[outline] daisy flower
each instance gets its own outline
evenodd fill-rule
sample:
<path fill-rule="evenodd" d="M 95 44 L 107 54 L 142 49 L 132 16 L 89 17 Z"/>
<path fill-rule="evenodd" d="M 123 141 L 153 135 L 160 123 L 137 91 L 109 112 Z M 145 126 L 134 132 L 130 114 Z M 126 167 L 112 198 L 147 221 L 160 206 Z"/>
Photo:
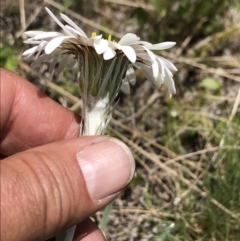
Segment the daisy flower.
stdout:
<path fill-rule="evenodd" d="M 126 93 L 130 93 L 130 84 L 134 85 L 136 80 L 134 67 L 140 69 L 145 75 L 158 89 L 162 84 L 166 83 L 170 95 L 176 92 L 173 77 L 173 72 L 177 71 L 176 67 L 166 59 L 153 53 L 152 50 L 163 50 L 168 49 L 174 46 L 176 42 L 166 42 L 155 44 L 140 40 L 138 36 L 132 33 L 127 33 L 117 42 L 111 40 L 111 34 L 106 40 L 100 35 L 93 33 L 91 37 L 88 37 L 83 30 L 64 14 L 60 14 L 62 18 L 67 24 L 64 24 L 58 20 L 56 16 L 47 8 L 45 9 L 55 22 L 62 28 L 63 32 L 29 31 L 25 33 L 28 39 L 24 42 L 35 46 L 25 51 L 22 55 L 27 57 L 36 56 L 33 65 L 37 65 L 45 61 L 51 61 L 49 71 L 52 72 L 56 69 L 58 73 L 62 71 L 64 67 L 71 68 L 75 65 L 79 66 L 78 77 L 82 97 L 84 105 L 83 111 L 86 123 L 85 124 L 84 133 L 90 135 L 103 133 L 106 126 L 111 115 L 115 101 L 120 89 Z M 88 118 L 94 119 L 95 126 L 90 127 L 88 124 Z M 101 124 L 97 119 L 101 120 Z"/>
<path fill-rule="evenodd" d="M 62 19 L 67 23 L 65 24 L 61 23 L 54 14 L 47 8 L 45 9 L 55 22 L 62 28 L 63 32 L 29 31 L 25 33 L 28 38 L 24 43 L 35 45 L 22 54 L 27 57 L 35 56 L 35 60 L 32 65 L 38 65 L 45 61 L 50 61 L 49 71 L 52 72 L 56 69 L 59 74 L 65 67 L 69 68 L 73 68 L 74 64 L 78 66 L 78 77 L 83 105 L 82 113 L 84 121 L 83 135 L 103 134 L 112 113 L 116 98 L 120 89 L 126 93 L 130 93 L 130 84 L 134 85 L 136 81 L 135 68 L 142 70 L 145 75 L 158 89 L 162 84 L 166 83 L 170 95 L 176 92 L 173 77 L 173 72 L 177 71 L 176 67 L 168 60 L 160 56 L 154 54 L 152 50 L 163 50 L 168 49 L 174 46 L 176 42 L 166 42 L 155 44 L 140 40 L 138 36 L 132 33 L 127 33 L 117 42 L 111 40 L 111 34 L 106 40 L 100 35 L 93 33 L 91 37 L 88 37 L 83 30 L 64 14 L 60 14 Z"/>
<path fill-rule="evenodd" d="M 22 55 L 29 57 L 36 54 L 36 61 L 32 64 L 37 65 L 46 60 L 53 59 L 49 69 L 51 73 L 55 68 L 56 64 L 59 64 L 57 71 L 61 72 L 64 67 L 71 68 L 79 59 L 81 54 L 83 58 L 85 53 L 98 55 L 102 57 L 103 61 L 114 60 L 114 58 L 124 58 L 126 63 L 128 64 L 121 83 L 121 89 L 126 93 L 130 93 L 130 84 L 135 84 L 136 78 L 134 72 L 134 67 L 141 69 L 147 78 L 158 88 L 164 83 L 167 85 L 170 95 L 176 92 L 172 72 L 178 71 L 176 68 L 171 62 L 164 58 L 153 53 L 152 50 L 163 50 L 168 49 L 174 46 L 176 42 L 165 42 L 156 44 L 152 44 L 148 42 L 141 41 L 139 37 L 132 33 L 127 33 L 117 42 L 111 40 L 111 35 L 106 39 L 102 38 L 102 35 L 96 35 L 94 32 L 90 38 L 89 38 L 82 29 L 77 26 L 73 21 L 64 14 L 60 14 L 62 18 L 67 24 L 65 25 L 58 20 L 56 16 L 46 7 L 46 10 L 52 18 L 62 29 L 64 33 L 56 32 L 32 31 L 24 32 L 30 38 L 24 42 L 28 44 L 34 44 L 35 46 L 25 51 Z M 79 63 L 81 66 L 84 62 L 84 59 L 83 62 Z M 40 55 L 44 49 L 44 53 L 40 56 Z"/>
<path fill-rule="evenodd" d="M 74 65 L 78 65 L 78 77 L 83 105 L 82 113 L 84 121 L 84 129 L 82 134 L 88 135 L 99 134 L 103 134 L 112 113 L 116 98 L 120 89 L 126 93 L 130 93 L 130 84 L 134 85 L 136 81 L 135 68 L 140 69 L 151 82 L 158 88 L 164 83 L 167 85 L 170 96 L 176 92 L 173 77 L 173 72 L 177 71 L 176 67 L 168 60 L 160 56 L 154 54 L 152 50 L 163 50 L 168 49 L 174 46 L 176 42 L 166 42 L 155 44 L 140 40 L 138 36 L 132 33 L 125 34 L 118 42 L 112 41 L 110 34 L 107 40 L 93 32 L 92 37 L 88 37 L 83 30 L 64 14 L 60 14 L 62 19 L 67 23 L 65 24 L 61 23 L 54 14 L 47 8 L 45 9 L 55 22 L 62 28 L 63 32 L 55 32 L 31 31 L 25 32 L 28 38 L 24 43 L 33 45 L 35 46 L 25 51 L 22 55 L 28 57 L 35 56 L 35 60 L 32 65 L 38 65 L 45 61 L 50 61 L 49 71 L 52 72 L 56 69 L 57 73 L 61 72 L 65 67 L 71 69 Z"/>

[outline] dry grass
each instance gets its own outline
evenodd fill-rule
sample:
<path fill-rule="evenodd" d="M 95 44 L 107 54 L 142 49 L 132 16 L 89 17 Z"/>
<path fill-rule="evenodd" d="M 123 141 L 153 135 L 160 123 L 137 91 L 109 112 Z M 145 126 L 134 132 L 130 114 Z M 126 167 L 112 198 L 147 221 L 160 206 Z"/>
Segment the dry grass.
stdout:
<path fill-rule="evenodd" d="M 136 175 L 133 181 L 118 200 L 114 202 L 109 214 L 106 210 L 97 214 L 97 219 L 109 240 L 239 240 L 240 234 L 240 174 L 240 166 L 239 162 L 240 154 L 240 71 L 239 50 L 240 24 L 230 13 L 224 19 L 225 27 L 220 31 L 196 39 L 197 34 L 207 20 L 203 18 L 192 32 L 188 34 L 174 50 L 160 53 L 174 61 L 180 71 L 175 76 L 177 87 L 177 94 L 170 100 L 165 94 L 165 88 L 160 92 L 156 90 L 137 73 L 139 79 L 130 96 L 121 95 L 121 99 L 107 133 L 122 140 L 132 149 L 137 163 Z M 10 15 L 5 19 L 11 19 L 11 28 L 3 28 L 9 39 L 14 41 L 19 57 L 23 49 L 21 42 L 22 34 L 28 27 L 43 28 L 51 21 L 42 10 L 45 3 L 55 11 L 64 10 L 89 33 L 97 30 L 118 38 L 127 30 L 141 32 L 135 18 L 127 19 L 139 6 L 147 11 L 154 12 L 154 6 L 147 1 L 95 1 L 92 8 L 85 6 L 78 12 L 68 9 L 60 3 L 52 0 L 38 1 L 33 5 L 28 1 L 21 0 L 6 4 L 2 13 Z M 63 75 L 52 81 L 48 80 L 49 75 L 44 65 L 38 72 L 21 60 L 18 63 L 18 72 L 33 82 L 57 101 L 73 111 L 78 111 L 82 101 L 70 91 L 64 87 L 67 81 L 73 84 L 74 78 L 72 74 Z M 216 79 L 222 86 L 217 90 L 212 90 L 207 87 L 203 88 L 198 85 L 206 76 Z M 173 221 L 176 227 L 169 231 L 168 227 Z M 20 19 L 21 24 L 15 23 L 15 19 Z M 51 23 L 52 28 L 57 27 Z"/>

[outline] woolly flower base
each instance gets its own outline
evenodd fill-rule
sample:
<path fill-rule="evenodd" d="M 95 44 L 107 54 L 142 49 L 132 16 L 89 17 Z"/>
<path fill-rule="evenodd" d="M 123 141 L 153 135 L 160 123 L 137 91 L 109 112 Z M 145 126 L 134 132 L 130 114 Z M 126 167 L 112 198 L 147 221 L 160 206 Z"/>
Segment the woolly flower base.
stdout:
<path fill-rule="evenodd" d="M 129 61 L 127 59 L 124 55 L 120 53 L 110 60 L 105 60 L 92 49 L 88 48 L 81 51 L 77 50 L 76 54 L 78 58 L 78 63 L 83 63 L 79 65 L 79 82 L 81 94 L 83 102 L 83 119 L 84 123 L 81 135 L 95 135 L 104 134 L 105 130 L 110 119 L 116 102 L 116 99 L 122 84 L 122 80 L 126 72 Z"/>

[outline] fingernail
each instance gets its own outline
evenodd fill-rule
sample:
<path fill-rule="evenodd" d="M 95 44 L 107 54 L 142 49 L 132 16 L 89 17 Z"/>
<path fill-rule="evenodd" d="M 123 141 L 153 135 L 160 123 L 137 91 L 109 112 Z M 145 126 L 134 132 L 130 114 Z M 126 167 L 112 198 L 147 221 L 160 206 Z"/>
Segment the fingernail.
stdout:
<path fill-rule="evenodd" d="M 86 184 L 89 193 L 93 200 L 97 200 L 101 199 L 118 192 L 124 188 L 128 184 L 132 178 L 135 170 L 135 162 L 132 155 L 130 150 L 125 144 L 118 140 L 113 138 L 108 138 L 100 142 L 97 142 L 87 147 L 77 154 L 77 158 L 83 174 Z"/>

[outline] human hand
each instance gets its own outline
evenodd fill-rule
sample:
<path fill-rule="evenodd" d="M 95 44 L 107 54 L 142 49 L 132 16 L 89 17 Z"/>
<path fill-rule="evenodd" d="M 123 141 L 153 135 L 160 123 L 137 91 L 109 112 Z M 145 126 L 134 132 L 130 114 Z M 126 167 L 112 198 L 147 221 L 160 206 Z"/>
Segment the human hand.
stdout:
<path fill-rule="evenodd" d="M 0 102 L 0 153 L 6 157 L 1 162 L 1 240 L 7 241 L 44 240 L 52 237 L 62 230 L 80 223 L 77 228 L 74 240 L 101 241 L 105 238 L 92 221 L 88 217 L 111 202 L 129 182 L 133 176 L 135 165 L 131 152 L 126 145 L 116 139 L 104 136 L 91 136 L 78 138 L 80 117 L 61 106 L 43 94 L 35 87 L 21 77 L 4 69 L 0 69 L 0 85 L 1 89 Z"/>

